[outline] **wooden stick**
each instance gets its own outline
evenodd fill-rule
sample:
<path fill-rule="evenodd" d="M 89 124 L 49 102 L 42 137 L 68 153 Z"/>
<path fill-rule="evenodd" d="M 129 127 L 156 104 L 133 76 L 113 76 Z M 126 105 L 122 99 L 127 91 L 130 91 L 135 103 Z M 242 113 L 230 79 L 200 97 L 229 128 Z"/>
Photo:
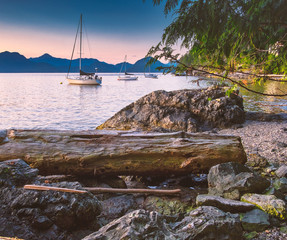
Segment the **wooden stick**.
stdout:
<path fill-rule="evenodd" d="M 96 193 L 125 193 L 129 194 L 132 193 L 145 193 L 158 194 L 162 194 L 166 195 L 171 194 L 176 194 L 181 192 L 181 190 L 179 189 L 168 190 L 154 189 L 130 189 L 112 188 L 100 188 L 86 187 L 83 189 Z"/>
<path fill-rule="evenodd" d="M 15 238 L 13 237 L 1 237 L 0 235 L 0 240 L 23 240 L 25 239 L 21 239 L 16 237 Z"/>
<path fill-rule="evenodd" d="M 47 190 L 58 191 L 64 192 L 79 193 L 85 193 L 88 191 L 80 190 L 72 189 L 56 187 L 47 186 L 37 185 L 26 185 L 25 184 L 24 189 L 36 190 L 49 191 Z"/>
<path fill-rule="evenodd" d="M 89 187 L 83 188 L 88 191 L 80 190 L 72 189 L 56 187 L 37 185 L 26 185 L 25 184 L 24 189 L 36 190 L 47 191 L 49 190 L 54 191 L 58 191 L 76 193 L 85 193 L 89 191 L 95 193 L 125 193 L 129 194 L 134 193 L 142 193 L 149 194 L 147 193 L 154 194 L 161 194 L 165 195 L 174 194 L 180 193 L 182 191 L 179 189 L 168 190 L 154 189 L 131 189 L 111 188 L 97 188 Z"/>

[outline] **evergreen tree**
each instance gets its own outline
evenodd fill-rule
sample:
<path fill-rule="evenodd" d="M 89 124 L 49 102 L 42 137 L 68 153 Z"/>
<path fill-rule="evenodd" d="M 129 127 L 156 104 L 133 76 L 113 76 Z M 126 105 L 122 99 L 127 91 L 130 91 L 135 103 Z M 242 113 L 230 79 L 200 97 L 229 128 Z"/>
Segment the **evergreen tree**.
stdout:
<path fill-rule="evenodd" d="M 158 45 L 151 48 L 148 55 L 153 56 L 155 60 L 163 57 L 177 63 L 175 69 L 176 71 L 197 70 L 204 72 L 219 73 L 232 82 L 236 82 L 227 76 L 229 72 L 238 71 L 245 73 L 252 73 L 256 79 L 263 79 L 261 74 L 265 75 L 264 79 L 272 80 L 272 78 L 268 78 L 267 74 L 287 74 L 287 0 L 153 0 L 154 5 L 158 5 L 162 2 L 165 2 L 165 14 L 173 12 L 175 16 L 174 20 L 164 31 L 161 42 Z M 180 40 L 182 45 L 189 50 L 184 56 L 179 59 L 179 55 L 174 55 L 172 48 Z M 248 88 L 241 82 L 237 82 L 241 87 Z M 281 81 L 286 82 L 285 78 L 277 81 Z M 175 70 L 170 68 L 168 71 Z"/>

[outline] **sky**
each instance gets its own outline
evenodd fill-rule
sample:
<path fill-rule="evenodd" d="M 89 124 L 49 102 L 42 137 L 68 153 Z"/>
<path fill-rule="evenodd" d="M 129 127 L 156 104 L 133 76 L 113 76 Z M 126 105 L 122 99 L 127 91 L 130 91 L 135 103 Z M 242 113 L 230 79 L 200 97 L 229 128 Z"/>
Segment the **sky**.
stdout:
<path fill-rule="evenodd" d="M 84 31 L 83 36 L 83 57 L 90 58 L 96 58 L 99 60 L 114 64 L 123 61 L 126 54 L 129 62 L 132 63 L 145 56 L 150 47 L 155 45 L 160 42 L 163 31 L 171 22 L 173 17 L 172 15 L 165 16 L 163 12 L 164 5 L 157 6 L 153 6 L 152 0 L 115 0 L 0 0 L 0 52 L 7 51 L 14 52 L 18 52 L 26 57 L 38 57 L 46 53 L 58 58 L 70 58 L 74 42 L 80 15 L 83 14 L 83 27 Z M 75 54 L 80 54 L 78 49 Z"/>

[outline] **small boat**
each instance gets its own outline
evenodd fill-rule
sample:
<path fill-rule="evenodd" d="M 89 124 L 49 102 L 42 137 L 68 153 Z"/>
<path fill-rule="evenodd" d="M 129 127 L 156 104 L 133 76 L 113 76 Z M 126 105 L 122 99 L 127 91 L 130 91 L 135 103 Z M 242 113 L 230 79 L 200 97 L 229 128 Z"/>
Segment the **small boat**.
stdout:
<path fill-rule="evenodd" d="M 145 74 L 143 75 L 147 78 L 152 78 L 156 79 L 159 77 L 155 74 L 149 73 L 150 74 Z"/>
<path fill-rule="evenodd" d="M 144 73 L 145 78 L 152 78 L 157 79 L 158 77 L 158 75 L 151 73 L 150 72 L 150 65 L 148 66 L 149 68 L 149 73 L 145 74 L 147 73 Z"/>
<path fill-rule="evenodd" d="M 128 80 L 136 80 L 139 78 L 136 76 L 125 75 L 124 76 L 120 76 L 119 75 L 118 80 L 130 81 Z"/>
<path fill-rule="evenodd" d="M 80 21 L 76 36 L 71 59 L 68 72 L 66 78 L 69 83 L 69 84 L 82 85 L 101 85 L 102 83 L 102 78 L 97 75 L 96 73 L 87 73 L 81 70 L 82 52 L 82 13 L 80 16 Z M 79 29 L 80 27 L 80 49 L 79 68 L 79 75 L 75 76 L 69 76 L 73 55 L 75 48 L 76 42 L 78 35 Z"/>
<path fill-rule="evenodd" d="M 124 65 L 125 72 L 124 75 L 119 75 L 118 80 L 127 81 L 136 80 L 139 78 L 133 74 L 129 73 L 126 72 L 127 54 L 121 67 L 120 74 Z"/>

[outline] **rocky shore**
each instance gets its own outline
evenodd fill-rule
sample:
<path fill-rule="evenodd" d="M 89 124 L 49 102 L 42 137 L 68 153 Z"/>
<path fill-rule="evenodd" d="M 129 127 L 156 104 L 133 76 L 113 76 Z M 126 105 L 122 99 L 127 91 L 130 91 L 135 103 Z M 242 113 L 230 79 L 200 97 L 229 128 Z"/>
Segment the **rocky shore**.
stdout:
<path fill-rule="evenodd" d="M 32 168 L 22 159 L 3 160 L 0 164 L 0 236 L 23 239 L 70 239 L 74 240 L 83 239 L 87 240 L 102 239 L 268 239 L 278 239 L 282 240 L 287 238 L 287 161 L 286 157 L 287 141 L 287 115 L 269 115 L 257 113 L 244 113 L 242 103 L 236 94 L 231 100 L 216 89 L 214 93 L 203 94 L 202 90 L 187 93 L 185 98 L 175 98 L 176 93 L 163 94 L 170 97 L 176 105 L 171 113 L 182 113 L 186 116 L 185 120 L 195 123 L 190 129 L 175 116 L 168 118 L 168 112 L 161 107 L 159 121 L 148 121 L 152 125 L 144 125 L 142 116 L 146 116 L 141 110 L 136 113 L 137 105 L 131 105 L 115 115 L 115 118 L 124 120 L 119 122 L 112 120 L 113 126 L 129 126 L 126 122 L 130 122 L 134 129 L 168 132 L 168 125 L 178 130 L 209 130 L 205 134 L 229 134 L 241 137 L 244 148 L 247 154 L 247 161 L 244 165 L 235 159 L 211 166 L 207 174 L 186 173 L 180 176 L 132 176 L 107 177 L 103 176 L 52 175 L 42 176 L 36 167 Z M 133 194 L 95 193 L 87 192 L 82 194 L 65 192 L 28 190 L 23 188 L 25 184 L 32 184 L 82 190 L 86 187 L 162 189 L 181 189 L 181 193 L 169 196 L 141 193 Z M 6 135 L 0 131 L 0 148 L 8 142 Z M 201 117 L 208 113 L 212 113 L 213 118 L 202 122 Z M 53 138 L 44 138 L 38 135 L 43 146 Z M 201 103 L 203 107 L 190 107 L 191 102 Z M 169 107 L 167 98 L 160 104 Z M 86 134 L 78 144 L 88 140 Z M 157 125 L 168 122 L 160 119 L 168 119 L 170 124 Z M 33 138 L 22 138 L 21 141 L 29 141 Z M 190 109 L 195 111 L 190 115 L 186 115 Z M 151 99 L 150 106 L 157 105 Z M 223 124 L 226 119 L 231 120 L 225 125 Z M 68 144 L 72 138 L 66 138 Z"/>
<path fill-rule="evenodd" d="M 261 119 L 262 114 L 258 113 L 257 118 L 255 117 L 256 113 L 252 113 L 252 117 L 248 117 L 247 113 L 247 119 L 245 123 L 235 128 L 223 129 L 218 131 L 219 134 L 228 134 L 238 136 L 240 136 L 246 152 L 251 158 L 253 154 L 258 154 L 261 156 L 266 158 L 270 163 L 277 164 L 283 163 L 287 164 L 287 114 L 266 114 L 265 118 Z M 254 118 L 259 119 L 254 121 Z"/>

